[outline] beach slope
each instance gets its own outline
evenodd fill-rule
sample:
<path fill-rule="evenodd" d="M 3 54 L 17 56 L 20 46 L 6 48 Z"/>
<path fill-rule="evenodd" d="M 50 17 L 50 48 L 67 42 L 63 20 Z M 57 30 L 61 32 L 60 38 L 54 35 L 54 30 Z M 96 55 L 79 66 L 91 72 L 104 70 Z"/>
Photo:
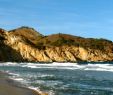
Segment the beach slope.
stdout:
<path fill-rule="evenodd" d="M 0 73 L 0 95 L 46 95 L 44 94 L 37 93 L 39 92 L 28 88 L 26 88 L 22 86 L 17 82 L 15 82 L 15 81 L 8 78 L 7 76 L 8 74 L 1 72 Z"/>

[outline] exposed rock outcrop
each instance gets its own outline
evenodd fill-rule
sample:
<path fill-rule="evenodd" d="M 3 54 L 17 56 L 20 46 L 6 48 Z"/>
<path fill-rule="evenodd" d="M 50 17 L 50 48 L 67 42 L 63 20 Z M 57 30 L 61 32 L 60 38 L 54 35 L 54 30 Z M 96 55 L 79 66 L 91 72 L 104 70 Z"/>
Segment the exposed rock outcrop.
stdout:
<path fill-rule="evenodd" d="M 110 41 L 103 39 L 91 39 L 78 37 L 65 34 L 59 34 L 47 36 L 44 36 L 34 30 L 35 29 L 25 27 L 23 28 L 21 28 L 8 32 L 2 29 L 0 29 L 0 61 L 6 62 L 7 61 L 26 62 L 76 62 L 91 61 L 95 62 L 102 61 L 113 61 L 113 43 Z"/>

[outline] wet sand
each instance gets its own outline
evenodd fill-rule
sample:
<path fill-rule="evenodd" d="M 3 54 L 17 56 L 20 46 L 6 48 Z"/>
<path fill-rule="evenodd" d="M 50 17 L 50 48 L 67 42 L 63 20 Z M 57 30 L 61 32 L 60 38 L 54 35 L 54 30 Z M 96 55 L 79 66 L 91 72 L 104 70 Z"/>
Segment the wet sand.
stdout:
<path fill-rule="evenodd" d="M 18 83 L 16 81 L 12 80 L 7 77 L 9 75 L 7 73 L 1 72 L 0 73 L 0 95 L 49 95 L 45 93 L 40 93 L 37 91 L 27 88 L 22 86 Z"/>

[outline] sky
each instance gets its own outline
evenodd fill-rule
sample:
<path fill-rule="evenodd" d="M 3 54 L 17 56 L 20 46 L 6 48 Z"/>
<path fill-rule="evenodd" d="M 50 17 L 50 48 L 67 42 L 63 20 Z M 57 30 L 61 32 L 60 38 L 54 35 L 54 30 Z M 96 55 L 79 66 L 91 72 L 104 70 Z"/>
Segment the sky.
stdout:
<path fill-rule="evenodd" d="M 27 26 L 31 27 L 35 29 L 39 32 L 45 35 L 47 35 L 59 33 L 63 33 L 68 34 L 85 37 L 92 38 L 105 38 L 113 41 L 113 0 L 0 0 L 0 28 L 5 28 L 3 29 L 9 30 L 17 28 L 23 26 Z"/>

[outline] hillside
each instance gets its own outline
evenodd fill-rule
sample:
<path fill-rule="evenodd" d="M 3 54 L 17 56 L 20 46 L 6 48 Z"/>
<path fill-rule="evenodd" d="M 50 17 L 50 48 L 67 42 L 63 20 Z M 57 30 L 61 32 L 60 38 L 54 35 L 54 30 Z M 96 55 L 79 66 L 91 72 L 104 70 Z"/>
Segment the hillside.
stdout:
<path fill-rule="evenodd" d="M 44 36 L 35 30 L 35 29 L 23 26 L 22 27 L 12 30 L 8 31 L 9 33 L 10 34 L 11 34 L 22 37 L 22 38 L 27 40 L 35 44 L 38 43 L 36 42 Z"/>
<path fill-rule="evenodd" d="M 91 61 L 95 62 L 106 61 L 113 61 L 113 42 L 105 39 L 101 39 L 87 38 L 80 37 L 67 34 L 63 34 L 59 33 L 60 34 L 54 34 L 46 36 L 43 35 L 38 32 L 32 28 L 26 27 L 22 27 L 9 31 L 7 31 L 3 29 L 0 29 L 0 61 L 4 61 L 29 62 L 82 62 L 87 61 L 87 62 Z"/>
<path fill-rule="evenodd" d="M 89 49 L 94 49 L 103 51 L 106 52 L 104 51 L 108 52 L 112 52 L 113 50 L 113 42 L 105 39 L 100 38 L 102 39 L 87 38 L 80 37 L 67 34 L 63 34 L 59 33 L 60 34 L 55 34 L 44 37 L 38 41 L 37 45 L 50 46 L 58 46 L 58 47 L 66 45 L 71 46 L 82 47 L 86 49 L 91 48 Z"/>

